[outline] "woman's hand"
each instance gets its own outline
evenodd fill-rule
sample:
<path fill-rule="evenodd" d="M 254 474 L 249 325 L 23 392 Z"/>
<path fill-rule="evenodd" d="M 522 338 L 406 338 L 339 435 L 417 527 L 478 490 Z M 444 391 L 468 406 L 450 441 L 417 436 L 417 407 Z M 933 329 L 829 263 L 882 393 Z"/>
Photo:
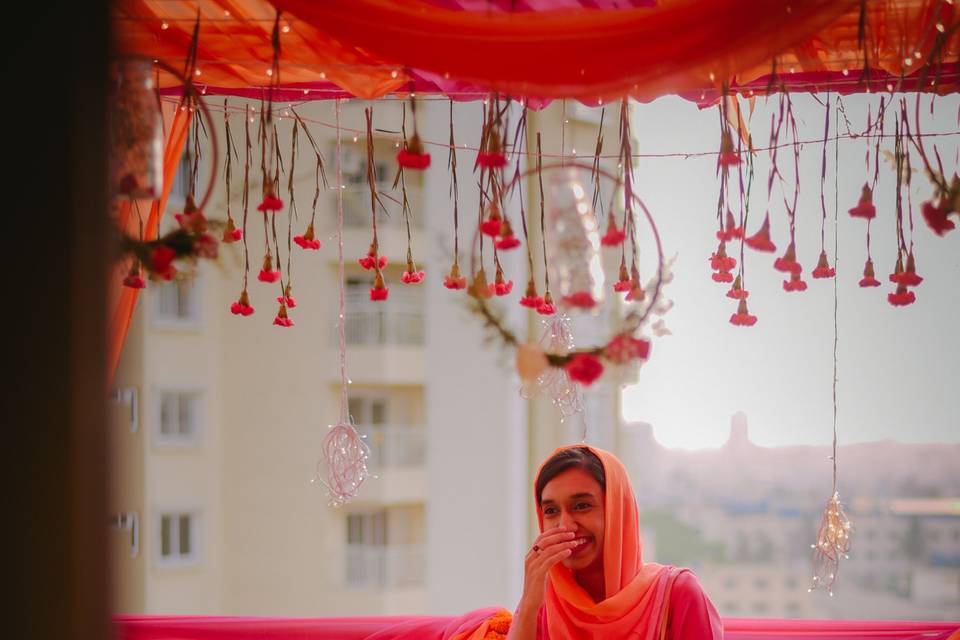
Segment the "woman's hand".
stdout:
<path fill-rule="evenodd" d="M 576 544 L 573 540 L 575 535 L 573 530 L 563 525 L 558 526 L 540 533 L 525 560 L 525 572 L 524 589 L 519 608 L 529 610 L 535 615 L 544 601 L 547 577 L 550 569 L 555 565 L 569 556 Z"/>

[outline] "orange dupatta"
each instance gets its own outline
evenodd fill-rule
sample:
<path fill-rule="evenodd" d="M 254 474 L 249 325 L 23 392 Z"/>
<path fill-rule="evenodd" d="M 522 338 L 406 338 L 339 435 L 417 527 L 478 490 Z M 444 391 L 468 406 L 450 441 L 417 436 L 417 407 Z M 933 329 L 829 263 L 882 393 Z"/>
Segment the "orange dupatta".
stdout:
<path fill-rule="evenodd" d="M 600 458 L 606 475 L 603 561 L 606 598 L 597 604 L 576 581 L 571 571 L 559 564 L 550 571 L 545 603 L 541 611 L 538 638 L 562 639 L 638 638 L 653 640 L 663 633 L 669 595 L 669 587 L 677 572 L 673 567 L 643 562 L 638 510 L 629 477 L 622 463 L 611 453 L 594 447 L 578 444 L 559 448 L 554 453 L 566 449 L 585 446 Z M 543 530 L 542 514 L 538 512 L 539 528 Z"/>
<path fill-rule="evenodd" d="M 129 261 L 123 261 L 115 265 L 110 277 L 110 288 L 107 366 L 107 385 L 111 385 L 118 365 L 123 346 L 140 291 L 120 285 L 130 266 Z M 167 200 L 185 144 L 192 116 L 191 110 L 175 108 L 172 118 L 172 123 L 169 127 L 163 155 L 163 177 L 162 192 L 159 199 L 152 202 L 149 214 L 144 226 L 143 235 L 145 240 L 151 240 L 157 237 L 160 219 L 166 207 Z M 122 201 L 117 216 L 117 226 L 121 231 L 135 236 L 138 232 L 139 220 L 135 226 L 131 214 L 133 206 L 131 201 Z"/>

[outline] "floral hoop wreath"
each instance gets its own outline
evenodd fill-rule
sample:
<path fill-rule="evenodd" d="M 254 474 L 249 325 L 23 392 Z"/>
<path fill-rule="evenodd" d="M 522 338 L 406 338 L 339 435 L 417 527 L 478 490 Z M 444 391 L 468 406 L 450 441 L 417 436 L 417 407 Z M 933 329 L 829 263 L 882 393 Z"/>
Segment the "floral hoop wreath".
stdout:
<path fill-rule="evenodd" d="M 633 206 L 641 211 L 649 226 L 657 250 L 657 271 L 654 281 L 652 293 L 646 293 L 636 306 L 621 321 L 621 327 L 605 344 L 574 349 L 566 353 L 544 352 L 547 362 L 551 367 L 568 368 L 579 359 L 592 359 L 603 358 L 615 364 L 623 364 L 634 359 L 646 359 L 649 353 L 649 341 L 635 338 L 634 333 L 645 323 L 660 301 L 664 277 L 664 254 L 659 234 L 652 215 L 644 203 L 636 194 L 632 192 L 631 199 Z M 504 194 L 512 194 L 515 187 L 525 178 L 538 174 L 541 179 L 543 174 L 551 171 L 575 169 L 579 172 L 596 174 L 614 183 L 615 188 L 610 200 L 610 211 L 624 182 L 620 177 L 601 167 L 597 167 L 581 162 L 556 162 L 518 172 L 503 188 Z M 504 345 L 516 349 L 521 347 L 521 343 L 510 329 L 505 326 L 501 318 L 488 304 L 485 296 L 471 295 L 473 311 L 482 316 L 486 324 L 491 327 Z M 479 228 L 475 229 L 471 252 L 471 274 L 477 274 L 477 249 L 481 233 Z M 595 210 L 594 216 L 600 217 Z"/>

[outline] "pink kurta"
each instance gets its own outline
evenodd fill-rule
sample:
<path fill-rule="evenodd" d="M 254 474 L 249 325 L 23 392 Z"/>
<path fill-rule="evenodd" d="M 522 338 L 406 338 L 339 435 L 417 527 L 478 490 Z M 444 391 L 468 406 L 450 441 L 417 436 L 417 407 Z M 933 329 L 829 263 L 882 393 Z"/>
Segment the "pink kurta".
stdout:
<path fill-rule="evenodd" d="M 666 638 L 670 640 L 719 640 L 723 638 L 723 627 L 718 611 L 704 591 L 695 575 L 689 571 L 682 571 L 675 580 L 670 594 Z"/>

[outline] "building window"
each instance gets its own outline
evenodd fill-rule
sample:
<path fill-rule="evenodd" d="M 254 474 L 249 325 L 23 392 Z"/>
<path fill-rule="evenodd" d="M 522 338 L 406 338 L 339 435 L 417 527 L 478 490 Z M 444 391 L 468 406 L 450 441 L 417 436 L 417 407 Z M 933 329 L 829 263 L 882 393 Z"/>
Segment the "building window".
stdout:
<path fill-rule="evenodd" d="M 159 394 L 158 439 L 161 444 L 194 444 L 199 440 L 202 412 L 202 394 L 198 391 L 162 390 Z"/>
<path fill-rule="evenodd" d="M 155 291 L 155 319 L 160 325 L 195 326 L 200 322 L 200 297 L 196 277 L 187 277 L 160 283 L 156 286 L 152 287 Z"/>
<path fill-rule="evenodd" d="M 116 389 L 111 394 L 111 399 L 118 404 L 125 406 L 127 411 L 127 424 L 131 433 L 137 432 L 139 424 L 138 404 L 137 391 L 136 387 L 125 387 Z"/>
<path fill-rule="evenodd" d="M 424 344 L 425 334 L 425 325 L 423 308 L 424 300 L 421 290 L 398 289 L 391 293 L 391 306 L 369 300 L 369 291 L 373 284 L 373 276 L 347 276 L 346 281 L 346 294 L 347 308 L 345 320 L 345 337 L 347 344 L 371 346 L 393 345 L 398 346 L 418 346 Z M 336 341 L 337 326 L 332 326 L 331 338 Z"/>
<path fill-rule="evenodd" d="M 348 514 L 346 518 L 346 585 L 351 588 L 376 589 L 414 587 L 423 585 L 425 577 L 425 548 L 423 542 L 425 513 L 422 505 L 402 506 Z"/>
<path fill-rule="evenodd" d="M 159 564 L 166 566 L 178 566 L 193 565 L 199 563 L 199 517 L 196 512 L 186 511 L 161 512 L 159 516 L 158 557 Z"/>

